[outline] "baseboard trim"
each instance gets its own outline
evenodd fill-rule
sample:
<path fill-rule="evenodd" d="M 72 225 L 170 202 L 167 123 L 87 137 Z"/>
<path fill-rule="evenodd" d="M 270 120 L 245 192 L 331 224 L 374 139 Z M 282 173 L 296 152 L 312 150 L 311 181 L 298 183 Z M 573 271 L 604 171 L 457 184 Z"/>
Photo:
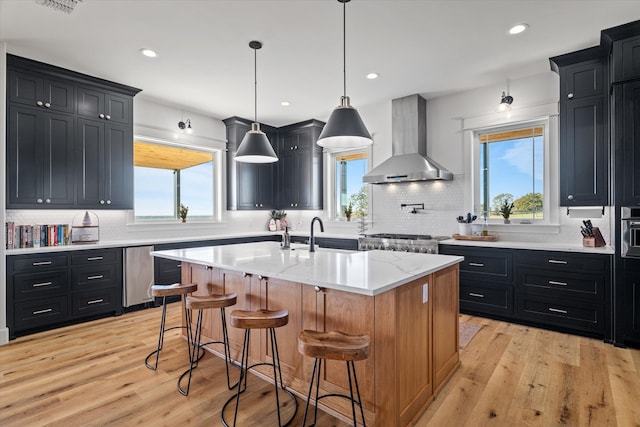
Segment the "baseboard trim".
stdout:
<path fill-rule="evenodd" d="M 3 345 L 8 343 L 9 341 L 9 329 L 7 328 L 2 328 L 4 329 L 0 329 L 0 345 Z"/>

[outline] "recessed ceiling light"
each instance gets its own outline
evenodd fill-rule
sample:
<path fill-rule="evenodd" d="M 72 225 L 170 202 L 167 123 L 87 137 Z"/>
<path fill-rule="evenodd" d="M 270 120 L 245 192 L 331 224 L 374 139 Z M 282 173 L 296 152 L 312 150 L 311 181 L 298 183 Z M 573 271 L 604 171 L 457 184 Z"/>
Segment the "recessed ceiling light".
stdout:
<path fill-rule="evenodd" d="M 366 75 L 367 79 L 375 79 L 379 77 L 379 74 L 377 73 L 370 73 Z"/>
<path fill-rule="evenodd" d="M 523 23 L 515 25 L 508 30 L 508 33 L 512 35 L 518 34 L 524 32 L 527 28 L 528 30 L 529 25 L 525 23 Z"/>
<path fill-rule="evenodd" d="M 282 101 L 280 104 L 283 106 L 290 106 L 290 102 L 288 101 Z"/>
<path fill-rule="evenodd" d="M 158 56 L 158 55 L 154 50 L 147 48 L 144 48 L 140 49 L 141 54 L 142 54 L 147 57 L 154 58 Z"/>

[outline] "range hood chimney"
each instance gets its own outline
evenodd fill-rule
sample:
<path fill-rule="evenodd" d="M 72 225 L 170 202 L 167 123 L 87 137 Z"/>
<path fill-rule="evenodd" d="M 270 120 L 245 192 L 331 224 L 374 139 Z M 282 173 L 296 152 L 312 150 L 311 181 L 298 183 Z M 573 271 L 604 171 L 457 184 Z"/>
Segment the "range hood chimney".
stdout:
<path fill-rule="evenodd" d="M 426 134 L 426 100 L 418 94 L 392 100 L 392 156 L 363 176 L 363 183 L 380 184 L 402 182 L 437 180 L 445 180 L 449 181 L 453 179 L 453 174 L 432 160 L 427 157 Z"/>

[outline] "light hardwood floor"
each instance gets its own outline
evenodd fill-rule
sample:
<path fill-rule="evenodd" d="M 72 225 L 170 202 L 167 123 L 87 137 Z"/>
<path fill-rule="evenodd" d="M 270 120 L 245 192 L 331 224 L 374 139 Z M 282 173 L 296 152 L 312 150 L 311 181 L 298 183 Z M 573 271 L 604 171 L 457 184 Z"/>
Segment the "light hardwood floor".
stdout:
<path fill-rule="evenodd" d="M 0 348 L 0 426 L 80 426 L 183 425 L 204 426 L 219 425 L 220 409 L 230 394 L 223 379 L 224 365 L 221 359 L 207 354 L 194 374 L 190 395 L 184 398 L 176 391 L 176 379 L 186 366 L 186 346 L 177 330 L 168 332 L 158 371 L 154 372 L 144 367 L 143 359 L 155 345 L 160 309 L 150 309 L 20 338 Z M 417 426 L 623 426 L 640 426 L 640 351 L 616 348 L 601 341 L 476 317 L 461 315 L 461 321 L 484 326 L 461 353 L 461 366 L 430 407 L 417 422 Z M 273 425 L 273 387 L 251 375 L 239 425 Z M 318 426 L 343 426 L 348 425 L 319 411 Z M 168 322 L 179 322 L 179 305 L 171 304 Z M 300 406 L 293 425 L 300 425 L 304 406 Z"/>

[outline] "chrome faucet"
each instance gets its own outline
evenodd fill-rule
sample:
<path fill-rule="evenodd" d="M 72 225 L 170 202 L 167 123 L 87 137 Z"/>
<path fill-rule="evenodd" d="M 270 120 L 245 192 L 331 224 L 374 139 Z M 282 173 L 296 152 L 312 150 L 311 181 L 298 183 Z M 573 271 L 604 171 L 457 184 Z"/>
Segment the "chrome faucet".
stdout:
<path fill-rule="evenodd" d="M 310 236 L 309 243 L 310 245 L 309 252 L 315 252 L 315 245 L 314 228 L 314 224 L 316 221 L 319 223 L 321 232 L 324 232 L 324 228 L 322 220 L 318 217 L 314 217 L 311 222 L 310 231 Z"/>

